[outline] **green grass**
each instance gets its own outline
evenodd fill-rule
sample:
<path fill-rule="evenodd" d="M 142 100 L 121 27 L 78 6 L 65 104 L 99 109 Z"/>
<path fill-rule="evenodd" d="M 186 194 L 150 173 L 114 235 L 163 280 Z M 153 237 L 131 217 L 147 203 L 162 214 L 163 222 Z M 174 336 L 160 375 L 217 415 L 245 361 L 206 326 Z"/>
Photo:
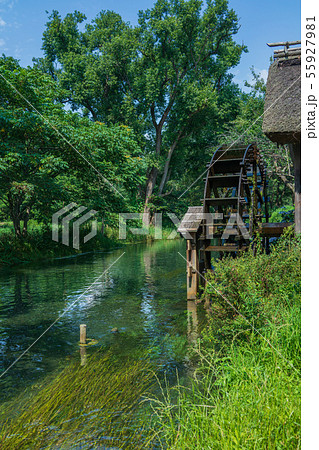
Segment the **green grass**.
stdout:
<path fill-rule="evenodd" d="M 152 401 L 158 430 L 154 439 L 160 439 L 163 448 L 180 449 L 300 449 L 300 241 L 290 235 L 281 239 L 270 255 L 259 254 L 255 258 L 251 253 L 236 259 L 230 258 L 217 263 L 215 272 L 209 274 L 209 283 L 204 294 L 212 300 L 212 313 L 210 322 L 196 350 L 199 360 L 198 367 L 190 387 L 180 386 L 175 387 L 176 402 L 172 402 L 172 394 L 169 389 L 164 391 L 163 399 Z M 217 293 L 215 288 L 234 304 L 240 315 Z M 249 319 L 248 324 L 240 314 Z"/>

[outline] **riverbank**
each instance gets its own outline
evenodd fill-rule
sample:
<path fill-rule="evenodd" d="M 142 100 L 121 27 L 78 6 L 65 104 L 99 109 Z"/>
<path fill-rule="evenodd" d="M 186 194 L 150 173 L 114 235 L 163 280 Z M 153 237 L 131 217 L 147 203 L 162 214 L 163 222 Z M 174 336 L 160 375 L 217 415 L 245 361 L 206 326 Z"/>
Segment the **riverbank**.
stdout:
<path fill-rule="evenodd" d="M 270 255 L 259 254 L 255 258 L 251 253 L 235 259 L 225 259 L 216 263 L 216 270 L 208 276 L 209 282 L 203 297 L 211 299 L 211 320 L 196 351 L 199 359 L 199 365 L 190 389 L 181 386 L 177 387 L 177 401 L 173 406 L 168 397 L 163 401 L 154 403 L 160 438 L 168 449 L 239 449 L 300 448 L 300 333 L 301 329 L 300 300 L 300 240 L 288 235 L 280 239 Z"/>
<path fill-rule="evenodd" d="M 76 249 L 71 246 L 64 245 L 60 242 L 56 242 L 52 240 L 52 232 L 51 227 L 31 221 L 27 236 L 16 237 L 11 223 L 2 223 L 0 227 L 0 267 L 11 266 L 31 262 L 45 261 L 53 259 L 79 255 L 91 252 L 109 251 L 129 244 L 153 241 L 155 232 L 154 227 L 150 226 L 150 230 L 148 235 L 134 235 L 128 232 L 125 240 L 119 238 L 119 228 L 107 226 L 103 227 L 99 224 L 96 236 L 84 244 L 84 236 L 90 232 L 89 227 L 83 227 L 80 231 L 80 248 Z M 171 232 L 172 228 L 163 228 L 163 238 L 167 237 Z M 69 240 L 72 242 L 72 235 Z"/>

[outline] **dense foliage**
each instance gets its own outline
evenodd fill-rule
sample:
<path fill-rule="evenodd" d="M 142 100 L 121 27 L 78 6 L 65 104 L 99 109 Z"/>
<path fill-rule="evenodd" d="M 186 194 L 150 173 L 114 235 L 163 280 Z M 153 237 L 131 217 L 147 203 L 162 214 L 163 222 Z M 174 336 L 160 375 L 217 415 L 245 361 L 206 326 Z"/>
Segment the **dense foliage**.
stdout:
<path fill-rule="evenodd" d="M 124 125 L 106 125 L 65 110 L 59 99 L 59 90 L 56 83 L 47 75 L 35 68 L 21 68 L 17 61 L 3 56 L 0 60 L 0 69 L 3 76 L 0 80 L 1 93 L 0 100 L 0 148 L 1 152 L 0 167 L 1 171 L 0 192 L 2 204 L 2 217 L 12 219 L 17 237 L 21 235 L 20 221 L 24 221 L 23 234 L 26 235 L 28 221 L 32 216 L 41 221 L 50 220 L 51 215 L 64 204 L 72 201 L 95 209 L 103 214 L 123 210 L 139 209 L 139 187 L 145 179 L 145 167 L 139 146 L 133 131 Z"/>
<path fill-rule="evenodd" d="M 236 44 L 233 38 L 239 27 L 236 13 L 229 8 L 225 0 L 208 1 L 205 10 L 202 2 L 197 0 L 158 0 L 151 10 L 140 11 L 138 25 L 133 27 L 123 22 L 120 16 L 110 11 L 102 11 L 91 24 L 86 24 L 84 32 L 78 26 L 84 22 L 85 16 L 78 12 L 67 15 L 63 20 L 56 10 L 51 14 L 43 39 L 44 58 L 37 61 L 37 65 L 52 76 L 66 92 L 65 101 L 69 102 L 73 109 L 80 110 L 94 119 L 109 123 L 122 122 L 133 128 L 139 135 L 147 163 L 147 181 L 143 189 L 146 212 L 158 205 L 158 197 L 162 197 L 169 179 L 177 176 L 180 167 L 184 167 L 186 154 L 182 149 L 192 140 L 203 133 L 211 135 L 215 129 L 236 116 L 239 89 L 233 84 L 229 69 L 238 64 L 244 46 Z"/>

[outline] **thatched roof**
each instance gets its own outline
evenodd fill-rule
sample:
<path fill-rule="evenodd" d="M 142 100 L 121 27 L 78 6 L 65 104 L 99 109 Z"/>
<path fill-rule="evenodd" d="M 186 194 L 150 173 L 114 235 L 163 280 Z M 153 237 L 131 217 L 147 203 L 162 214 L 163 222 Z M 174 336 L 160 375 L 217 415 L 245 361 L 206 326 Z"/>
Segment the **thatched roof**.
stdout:
<path fill-rule="evenodd" d="M 283 144 L 297 142 L 301 142 L 301 82 L 301 61 L 299 56 L 299 58 L 276 61 L 270 66 L 267 80 L 263 124 L 262 130 L 272 141 Z"/>
<path fill-rule="evenodd" d="M 188 232 L 197 232 L 202 220 L 201 213 L 203 213 L 203 206 L 196 206 L 194 207 L 189 207 L 179 226 L 178 231 L 179 233 Z"/>

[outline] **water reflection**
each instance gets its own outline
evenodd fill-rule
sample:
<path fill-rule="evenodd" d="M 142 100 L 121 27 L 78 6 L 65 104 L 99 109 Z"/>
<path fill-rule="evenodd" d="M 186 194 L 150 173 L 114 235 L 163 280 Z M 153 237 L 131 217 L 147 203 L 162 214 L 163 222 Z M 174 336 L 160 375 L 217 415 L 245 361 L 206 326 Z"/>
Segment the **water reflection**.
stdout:
<path fill-rule="evenodd" d="M 152 276 L 152 267 L 157 265 L 156 264 L 155 256 L 150 253 L 146 251 L 143 255 L 143 260 L 145 275 L 145 281 L 144 286 L 142 290 L 142 294 L 141 311 L 145 316 L 145 329 L 148 330 L 148 324 L 153 322 L 155 318 L 155 307 L 154 302 L 155 292 L 155 282 Z"/>
<path fill-rule="evenodd" d="M 187 330 L 188 341 L 190 345 L 196 345 L 199 337 L 198 322 L 198 316 L 197 305 L 195 301 L 189 300 L 187 302 L 188 319 L 188 323 Z"/>
<path fill-rule="evenodd" d="M 27 385 L 41 378 L 55 368 L 67 364 L 67 358 L 79 351 L 79 323 L 87 323 L 89 337 L 97 339 L 100 345 L 113 348 L 119 355 L 130 354 L 140 348 L 150 348 L 152 357 L 158 358 L 160 364 L 168 370 L 175 372 L 175 368 L 183 359 L 181 337 L 187 338 L 187 309 L 185 271 L 185 264 L 178 252 L 184 253 L 184 241 L 163 241 L 152 244 L 133 245 L 125 248 L 126 254 L 111 268 L 109 272 L 75 303 L 65 314 L 0 381 L 2 386 L 1 395 L 5 397 L 16 393 Z M 46 264 L 35 264 L 4 271 L 0 275 L 1 296 L 0 311 L 0 371 L 4 370 L 68 308 L 121 254 L 124 250 L 118 250 L 113 252 L 82 256 L 78 258 L 60 260 Z M 197 319 L 193 315 L 192 328 L 189 334 L 191 340 L 195 340 L 197 334 L 196 327 Z M 115 327 L 120 331 L 115 334 L 110 331 Z M 80 357 L 85 361 L 85 351 Z"/>

